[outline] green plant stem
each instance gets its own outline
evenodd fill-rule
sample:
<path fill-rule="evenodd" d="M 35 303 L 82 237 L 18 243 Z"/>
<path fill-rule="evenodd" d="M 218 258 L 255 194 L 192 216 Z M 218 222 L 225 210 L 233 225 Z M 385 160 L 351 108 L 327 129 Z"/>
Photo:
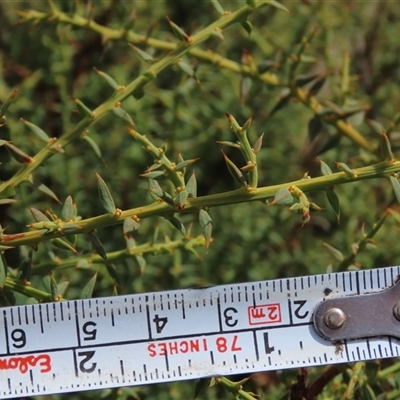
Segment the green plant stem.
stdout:
<path fill-rule="evenodd" d="M 68 229 L 67 235 L 73 234 L 86 233 L 96 229 L 121 223 L 129 217 L 145 218 L 155 216 L 167 216 L 177 212 L 196 212 L 205 207 L 212 207 L 254 201 L 264 201 L 275 196 L 276 193 L 279 189 L 292 186 L 296 187 L 304 192 L 319 190 L 327 190 L 333 186 L 353 182 L 369 179 L 386 177 L 395 172 L 400 171 L 400 161 L 384 162 L 373 165 L 354 169 L 354 177 L 350 178 L 345 172 L 341 172 L 309 179 L 301 179 L 287 183 L 258 188 L 250 192 L 242 188 L 233 191 L 217 194 L 187 199 L 182 210 L 173 207 L 162 201 L 153 203 L 149 205 L 123 211 L 117 215 L 106 214 L 73 222 L 77 230 Z M 14 234 L 4 234 L 0 242 L 0 246 L 16 246 L 26 244 L 34 245 L 40 242 L 65 235 L 60 224 L 60 229 L 52 230 L 39 230 Z"/>
<path fill-rule="evenodd" d="M 398 372 L 400 369 L 400 361 L 392 365 L 377 372 L 376 377 L 376 379 L 386 379 L 391 375 Z"/>
<path fill-rule="evenodd" d="M 27 284 L 25 284 L 18 279 L 11 277 L 7 277 L 4 287 L 24 295 L 28 297 L 31 297 L 45 301 L 54 301 L 53 296 L 49 293 L 44 292 L 34 288 Z"/>
<path fill-rule="evenodd" d="M 354 264 L 356 258 L 359 253 L 364 250 L 367 245 L 371 241 L 374 236 L 379 230 L 383 224 L 390 212 L 385 212 L 385 213 L 366 235 L 359 241 L 357 245 L 357 249 L 354 251 L 344 259 L 341 262 L 338 267 L 338 271 L 345 271 L 350 265 Z"/>
<path fill-rule="evenodd" d="M 372 144 L 366 139 L 349 123 L 344 120 L 340 119 L 333 119 L 328 116 L 321 116 L 324 121 L 329 124 L 334 126 L 340 134 L 349 138 L 355 143 L 362 148 L 375 154 L 376 150 Z M 314 96 L 309 96 L 307 92 L 297 87 L 292 87 L 291 90 L 292 95 L 302 102 L 305 105 L 311 109 L 316 114 L 324 108 L 317 100 Z"/>
<path fill-rule="evenodd" d="M 132 95 L 138 94 L 142 92 L 145 85 L 165 69 L 179 61 L 182 56 L 212 36 L 214 30 L 221 30 L 234 23 L 242 21 L 256 9 L 263 4 L 253 7 L 247 5 L 232 13 L 224 15 L 192 37 L 190 42 L 182 42 L 174 47 L 170 53 L 159 61 L 151 65 L 146 72 L 135 79 L 125 87 L 117 91 L 106 101 L 94 110 L 91 117 L 87 117 L 83 119 L 71 130 L 65 133 L 57 140 L 51 142 L 35 155 L 30 163 L 24 164 L 16 174 L 7 181 L 0 184 L 0 193 L 7 189 L 7 187 L 15 187 L 26 180 L 32 172 L 58 151 L 74 140 L 80 137 L 83 132 L 93 123 L 99 120 L 119 104 Z M 62 22 L 66 15 L 53 7 L 50 14 L 33 12 L 37 16 L 33 19 L 49 19 Z M 72 20 L 81 22 L 85 21 L 90 25 L 94 22 L 75 15 Z M 33 14 L 31 12 L 27 12 L 25 15 Z"/>
<path fill-rule="evenodd" d="M 49 19 L 79 27 L 84 29 L 88 29 L 98 33 L 108 40 L 114 41 L 123 40 L 133 44 L 144 45 L 162 50 L 174 51 L 178 48 L 178 44 L 151 38 L 137 34 L 131 31 L 112 29 L 98 24 L 92 20 L 85 18 L 75 14 L 71 16 L 59 11 L 55 15 L 31 11 L 20 13 L 27 20 L 31 19 L 37 21 Z M 191 55 L 201 60 L 242 75 L 251 77 L 270 86 L 279 87 L 284 87 L 288 86 L 275 74 L 270 72 L 259 74 L 257 70 L 248 66 L 233 61 L 219 55 L 213 51 L 191 48 L 186 51 Z M 375 153 L 377 149 L 367 140 L 350 124 L 344 120 L 336 119 L 332 120 L 329 116 L 320 116 L 327 123 L 334 126 L 340 134 L 347 137 L 362 148 L 370 152 Z M 291 89 L 291 95 L 295 97 L 315 113 L 322 110 L 323 107 L 314 96 L 309 96 L 307 92 L 299 87 L 293 86 Z"/>
<path fill-rule="evenodd" d="M 216 377 L 216 382 L 223 386 L 230 392 L 234 395 L 242 399 L 249 400 L 257 400 L 256 398 L 251 395 L 247 392 L 241 389 L 241 385 L 238 386 L 238 384 L 234 382 L 233 382 L 228 379 L 224 377 L 218 377 L 217 379 Z"/>
<path fill-rule="evenodd" d="M 129 248 L 107 253 L 107 260 L 103 259 L 101 256 L 97 255 L 74 257 L 63 260 L 45 262 L 35 266 L 32 270 L 32 274 L 45 274 L 51 271 L 76 267 L 79 261 L 86 260 L 89 265 L 96 264 L 108 264 L 120 260 L 142 255 L 146 253 L 158 254 L 163 253 L 172 253 L 176 248 L 183 247 L 188 250 L 192 249 L 194 247 L 205 245 L 205 240 L 202 235 L 191 239 L 181 238 L 183 239 L 160 243 L 147 243 Z"/>

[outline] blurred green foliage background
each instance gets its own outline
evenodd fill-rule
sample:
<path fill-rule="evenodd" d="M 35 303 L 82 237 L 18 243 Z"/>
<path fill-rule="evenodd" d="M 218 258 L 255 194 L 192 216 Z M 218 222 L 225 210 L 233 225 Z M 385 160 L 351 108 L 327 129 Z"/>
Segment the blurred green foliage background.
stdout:
<path fill-rule="evenodd" d="M 56 282 L 71 281 L 64 297 L 70 299 L 77 298 L 95 271 L 99 271 L 93 296 L 133 293 L 305 275 L 338 270 L 339 261 L 322 243 L 327 243 L 347 256 L 362 237 L 362 229 L 368 232 L 389 206 L 396 208 L 390 182 L 381 179 L 356 182 L 334 188 L 340 200 L 340 224 L 322 192 L 311 192 L 308 198 L 325 209 L 312 215 L 310 222 L 302 226 L 301 218 L 282 206 L 268 206 L 259 202 L 221 206 L 209 210 L 213 220 L 213 241 L 208 252 L 203 248 L 196 248 L 197 256 L 181 247 L 170 254 L 149 254 L 139 261 L 134 257 L 115 262 L 113 274 L 102 263 L 86 269 L 74 268 L 52 271 Z M 177 162 L 179 152 L 186 159 L 201 158 L 187 170 L 196 170 L 199 196 L 234 190 L 238 186 L 228 172 L 217 141 L 235 141 L 224 113 L 228 111 L 241 124 L 253 116 L 250 136 L 252 143 L 265 131 L 263 146 L 257 157 L 261 187 L 300 179 L 308 170 L 311 177 L 320 175 L 319 156 L 335 171 L 335 160 L 354 168 L 378 162 L 377 154 L 361 148 L 348 138 L 341 136 L 324 152 L 325 143 L 337 136 L 334 128 L 327 124 L 316 136 L 308 126 L 315 113 L 295 98 L 271 116 L 271 111 L 285 93 L 285 84 L 275 87 L 187 55 L 183 59 L 194 69 L 199 82 L 189 77 L 176 65 L 166 70 L 145 88 L 145 95 L 140 99 L 129 98 L 122 105 L 133 119 L 137 130 L 159 146 L 167 140 L 169 157 Z M 290 15 L 273 7 L 262 8 L 248 18 L 254 28 L 250 34 L 237 23 L 223 31 L 224 41 L 214 37 L 200 46 L 238 63 L 268 69 L 285 83 L 302 38 L 316 31 L 295 74 L 326 74 L 327 78 L 316 97 L 320 104 L 363 109 L 347 120 L 377 149 L 380 139 L 371 120 L 390 130 L 392 148 L 396 154 L 400 136 L 393 121 L 400 105 L 400 43 L 399 39 L 400 3 L 383 0 L 335 2 L 305 0 L 281 2 L 290 10 Z M 51 137 L 60 137 L 80 120 L 73 97 L 78 98 L 92 110 L 109 97 L 113 90 L 94 72 L 93 66 L 109 74 L 121 85 L 127 84 L 148 68 L 124 40 L 113 41 L 90 30 L 46 19 L 36 23 L 23 23 L 15 11 L 29 9 L 50 12 L 46 1 L 1 1 L 0 9 L 0 101 L 4 102 L 15 87 L 20 92 L 7 113 L 7 124 L 0 129 L 0 139 L 8 140 L 33 157 L 44 144 L 20 121 L 20 117 L 39 126 Z M 87 218 L 105 213 L 97 196 L 96 171 L 106 181 L 118 207 L 123 210 L 151 203 L 146 180 L 138 176 L 154 162 L 126 131 L 126 122 L 111 113 L 90 127 L 89 135 L 99 148 L 99 155 L 83 138 L 73 142 L 35 171 L 34 177 L 51 189 L 62 203 L 69 194 L 76 201 L 79 215 Z M 169 0 L 143 1 L 97 0 L 89 3 L 76 1 L 54 1 L 56 7 L 68 13 L 77 12 L 117 31 L 133 20 L 132 31 L 168 42 L 177 42 L 167 22 L 166 15 L 189 34 L 195 33 L 219 17 L 210 1 Z M 0 223 L 7 233 L 24 232 L 33 219 L 29 209 L 50 210 L 59 215 L 63 206 L 25 182 L 15 190 L 18 203 L 0 206 Z M 368 250 L 359 253 L 351 268 L 371 268 L 398 264 L 400 249 L 397 243 L 398 229 L 394 220 L 388 217 Z M 187 382 L 67 395 L 71 398 L 142 399 L 193 399 L 194 382 Z M 257 375 L 244 387 L 266 399 L 284 398 L 299 399 L 291 386 L 299 371 L 279 371 Z M 135 238 L 136 244 L 147 243 L 158 231 L 156 241 L 180 239 L 181 235 L 165 218 L 143 219 Z M 367 373 L 376 397 L 382 399 L 400 388 L 397 374 L 389 381 L 376 379 L 378 369 L 389 364 L 376 362 L 367 364 Z M 97 230 L 97 234 L 107 253 L 126 247 L 120 224 Z M 33 254 L 33 266 L 68 258 L 73 254 L 44 242 Z M 345 369 L 322 390 L 321 399 L 341 398 L 351 379 L 351 369 Z M 20 168 L 4 147 L 0 147 L 0 180 L 7 181 Z M 28 254 L 30 247 L 22 246 L 4 253 L 8 266 L 15 271 Z M 200 395 L 203 399 L 232 398 L 223 388 L 217 386 Z M 180 215 L 185 227 L 193 224 L 191 236 L 202 234 L 195 214 Z M 350 58 L 350 87 L 346 92 L 341 85 L 345 54 Z M 84 237 L 78 236 L 76 247 L 79 256 L 92 253 L 91 243 Z M 47 291 L 49 283 L 48 277 L 32 275 L 32 286 Z M 238 1 L 219 1 L 223 9 L 234 11 L 246 3 Z M 239 166 L 243 162 L 240 153 L 230 147 L 223 150 Z M 140 46 L 156 59 L 161 59 L 167 52 L 147 46 Z M 324 374 L 325 368 L 310 368 L 310 381 Z M 15 292 L 15 303 L 24 303 L 27 298 Z M 3 292 L 3 305 L 14 302 L 7 293 Z M 364 398 L 360 391 L 354 390 L 350 396 Z M 68 397 L 55 394 L 52 399 Z"/>

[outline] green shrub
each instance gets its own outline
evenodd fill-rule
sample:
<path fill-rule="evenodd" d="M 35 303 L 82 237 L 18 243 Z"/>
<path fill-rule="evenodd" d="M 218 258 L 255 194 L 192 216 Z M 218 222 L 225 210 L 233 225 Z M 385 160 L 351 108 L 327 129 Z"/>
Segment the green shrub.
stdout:
<path fill-rule="evenodd" d="M 356 3 L 248 1 L 198 2 L 186 1 L 128 2 L 99 0 L 92 2 L 1 2 L 0 11 L 1 74 L 0 183 L 1 258 L 4 268 L 0 268 L 1 302 L 2 306 L 192 287 L 393 265 L 400 256 L 396 238 L 400 189 L 396 173 L 400 167 L 395 157 L 400 137 L 397 126 L 400 121 L 398 21 L 400 17 L 400 4 L 385 2 Z M 226 388 L 240 398 L 253 398 L 251 392 L 264 398 L 365 398 L 394 399 L 399 393 L 396 360 L 255 374 L 240 390 L 225 378 L 198 397 L 205 398 L 230 398 Z M 195 383 L 187 382 L 68 395 L 68 398 L 99 397 L 110 399 L 193 398 Z"/>

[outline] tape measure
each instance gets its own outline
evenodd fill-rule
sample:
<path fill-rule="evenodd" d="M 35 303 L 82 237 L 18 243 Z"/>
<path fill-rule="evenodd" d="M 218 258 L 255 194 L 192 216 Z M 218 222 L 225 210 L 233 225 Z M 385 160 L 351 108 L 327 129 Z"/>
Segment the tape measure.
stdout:
<path fill-rule="evenodd" d="M 396 284 L 400 271 L 399 266 L 379 269 L 329 274 L 203 288 L 19 306 L 3 308 L 0 320 L 0 397 L 4 398 L 88 390 L 182 380 L 211 376 L 238 374 L 400 356 L 400 285 Z"/>

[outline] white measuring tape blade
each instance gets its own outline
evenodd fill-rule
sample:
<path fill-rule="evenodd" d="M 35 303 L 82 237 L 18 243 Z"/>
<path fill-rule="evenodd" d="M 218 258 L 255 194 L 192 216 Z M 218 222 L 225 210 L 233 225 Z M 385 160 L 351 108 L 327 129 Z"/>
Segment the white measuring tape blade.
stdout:
<path fill-rule="evenodd" d="M 377 292 L 393 285 L 400 273 L 399 266 L 380 269 L 219 286 L 201 289 L 195 289 L 31 305 L 3 308 L 0 318 L 0 397 L 5 398 L 77 391 L 191 379 L 210 376 L 227 375 L 399 356 L 400 346 L 398 341 L 387 337 L 350 341 L 335 345 L 319 336 L 312 325 L 313 311 L 320 302 L 333 297 Z"/>

